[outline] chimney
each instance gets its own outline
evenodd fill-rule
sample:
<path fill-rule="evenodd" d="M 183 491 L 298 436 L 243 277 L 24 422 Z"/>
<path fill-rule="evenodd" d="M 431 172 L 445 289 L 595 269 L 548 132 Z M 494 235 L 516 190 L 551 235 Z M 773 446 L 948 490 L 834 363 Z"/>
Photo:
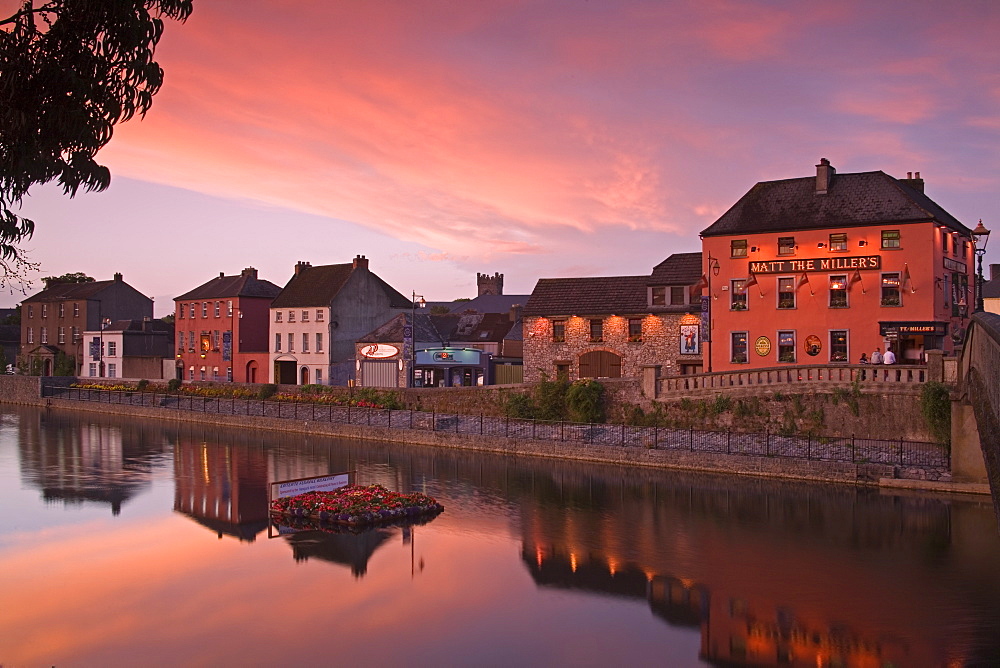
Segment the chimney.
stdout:
<path fill-rule="evenodd" d="M 513 304 L 509 312 L 509 318 L 512 323 L 516 323 L 521 317 L 522 305 L 518 304 Z"/>
<path fill-rule="evenodd" d="M 496 273 L 492 276 L 477 273 L 477 282 L 478 292 L 477 296 L 488 295 L 502 295 L 503 283 L 503 274 Z"/>
<path fill-rule="evenodd" d="M 820 163 L 816 167 L 817 171 L 816 180 L 816 195 L 825 195 L 831 186 L 833 178 L 835 174 L 835 168 L 831 165 L 829 160 L 825 158 L 821 158 Z"/>
<path fill-rule="evenodd" d="M 114 275 L 114 281 L 116 282 L 120 282 L 123 280 L 123 276 L 120 272 L 116 272 Z"/>
<path fill-rule="evenodd" d="M 990 276 L 989 280 L 991 281 L 995 279 L 1000 278 L 1000 264 L 989 264 L 989 276 Z"/>
<path fill-rule="evenodd" d="M 252 267 L 249 267 L 242 270 L 241 275 L 244 276 L 248 276 L 254 279 L 258 278 L 258 273 L 256 269 Z"/>
<path fill-rule="evenodd" d="M 906 185 L 916 191 L 922 193 L 924 192 L 924 182 L 920 175 L 920 171 L 913 173 L 908 171 L 906 179 L 900 179 L 900 182 Z"/>
<path fill-rule="evenodd" d="M 303 261 L 296 262 L 294 273 L 295 277 L 299 275 L 309 268 L 311 268 L 311 263 Z"/>
<path fill-rule="evenodd" d="M 368 269 L 368 259 L 363 255 L 357 255 L 353 261 L 353 268 L 356 269 L 361 268 Z"/>
<path fill-rule="evenodd" d="M 219 277 L 220 279 L 224 278 L 224 272 L 222 272 L 220 271 Z"/>

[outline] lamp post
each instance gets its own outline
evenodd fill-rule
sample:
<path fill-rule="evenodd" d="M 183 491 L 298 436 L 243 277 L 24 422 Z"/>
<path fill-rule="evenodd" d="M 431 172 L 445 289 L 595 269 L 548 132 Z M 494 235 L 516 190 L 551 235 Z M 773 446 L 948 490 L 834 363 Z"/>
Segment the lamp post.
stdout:
<path fill-rule="evenodd" d="M 712 257 L 709 253 L 707 257 L 708 263 L 708 271 L 706 271 L 708 295 L 708 330 L 706 340 L 708 344 L 708 372 L 712 373 L 712 359 L 714 351 L 714 338 L 711 331 L 713 324 L 713 313 L 712 309 L 713 295 L 711 286 L 712 276 L 718 276 L 720 272 L 720 265 L 717 258 Z"/>
<path fill-rule="evenodd" d="M 983 283 L 983 277 L 982 264 L 990 232 L 983 224 L 980 218 L 978 225 L 972 232 L 972 240 L 975 247 L 975 254 L 977 258 L 976 293 L 976 298 L 975 311 L 980 312 L 984 311 Z"/>
<path fill-rule="evenodd" d="M 415 379 L 415 367 L 416 351 L 415 347 L 416 339 L 416 329 L 415 316 L 417 308 L 426 308 L 426 300 L 422 295 L 418 295 L 413 291 L 411 301 L 411 309 L 409 345 L 410 354 L 409 357 L 409 387 L 414 387 Z M 404 328 L 404 347 L 405 349 L 407 336 Z"/>

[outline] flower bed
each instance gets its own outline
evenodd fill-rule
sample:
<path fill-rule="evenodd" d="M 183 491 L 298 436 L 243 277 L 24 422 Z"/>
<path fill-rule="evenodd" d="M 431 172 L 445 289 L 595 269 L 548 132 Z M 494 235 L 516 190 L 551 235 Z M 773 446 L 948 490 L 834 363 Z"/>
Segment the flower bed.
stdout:
<path fill-rule="evenodd" d="M 396 521 L 426 516 L 443 512 L 443 507 L 434 498 L 420 493 L 400 494 L 389 490 L 380 484 L 367 486 L 349 485 L 331 492 L 310 492 L 274 500 L 271 505 L 272 515 L 296 518 L 301 518 L 351 526 L 357 526 Z"/>

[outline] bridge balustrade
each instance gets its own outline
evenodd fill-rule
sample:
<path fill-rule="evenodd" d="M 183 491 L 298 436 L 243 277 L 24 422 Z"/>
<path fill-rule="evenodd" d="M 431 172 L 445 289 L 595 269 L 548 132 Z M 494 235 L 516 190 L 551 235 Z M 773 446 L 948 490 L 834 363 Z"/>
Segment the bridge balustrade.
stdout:
<path fill-rule="evenodd" d="M 847 385 L 855 382 L 912 385 L 924 383 L 928 381 L 928 368 L 922 365 L 801 365 L 719 372 L 663 377 L 657 380 L 658 387 L 657 396 L 682 393 L 701 390 L 713 390 L 760 386 L 786 386 L 816 383 L 835 383 Z"/>

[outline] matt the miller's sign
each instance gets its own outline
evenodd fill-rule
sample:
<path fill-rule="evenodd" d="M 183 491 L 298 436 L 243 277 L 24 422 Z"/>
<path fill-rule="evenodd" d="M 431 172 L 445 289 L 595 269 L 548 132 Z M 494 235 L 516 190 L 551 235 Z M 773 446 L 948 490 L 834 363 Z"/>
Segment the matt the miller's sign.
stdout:
<path fill-rule="evenodd" d="M 764 261 L 749 261 L 749 269 L 752 274 L 792 273 L 817 271 L 838 271 L 868 269 L 881 269 L 881 258 L 878 254 L 870 256 L 845 256 L 810 259 L 795 259 Z"/>

